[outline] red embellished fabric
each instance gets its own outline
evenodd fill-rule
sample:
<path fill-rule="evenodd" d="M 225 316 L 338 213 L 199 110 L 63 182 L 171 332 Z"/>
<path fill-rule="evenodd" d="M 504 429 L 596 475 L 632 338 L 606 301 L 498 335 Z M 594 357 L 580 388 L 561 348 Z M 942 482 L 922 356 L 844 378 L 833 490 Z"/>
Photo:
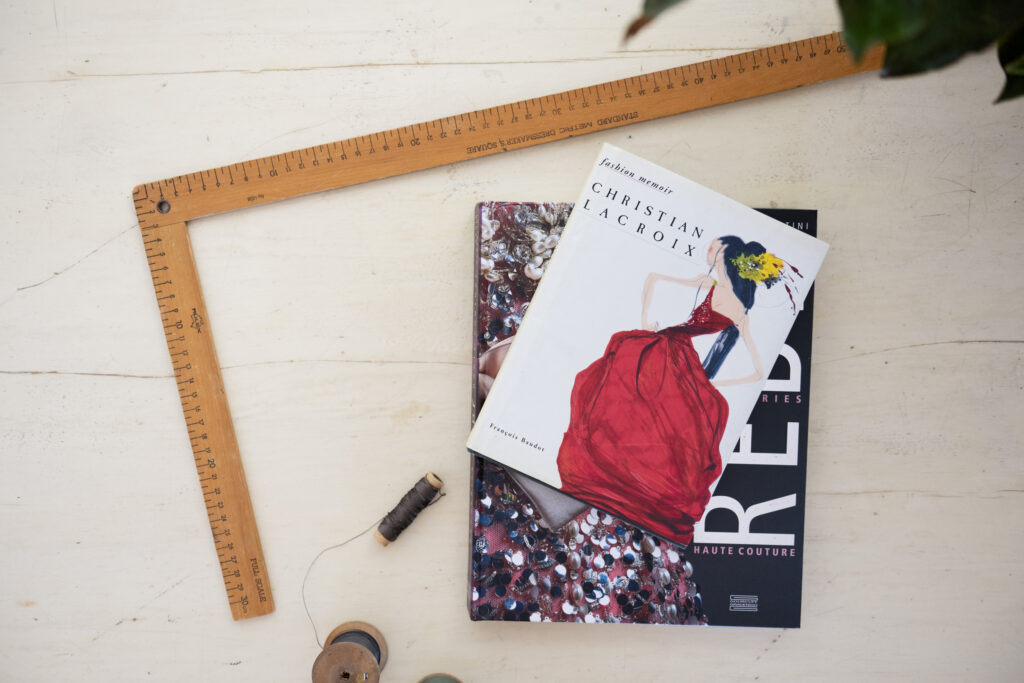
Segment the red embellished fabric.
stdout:
<path fill-rule="evenodd" d="M 616 333 L 611 339 L 603 356 L 577 375 L 571 397 L 571 417 L 557 459 L 563 490 L 676 543 L 687 545 L 692 541 L 694 523 L 700 519 L 710 498 L 709 486 L 721 473 L 720 443 L 728 415 L 728 402 L 709 381 L 690 338 L 720 331 L 734 323 L 727 317 L 711 309 L 712 290 L 684 324 L 656 332 L 637 330 Z"/>
<path fill-rule="evenodd" d="M 477 620 L 689 624 L 708 624 L 693 566 L 683 555 L 683 549 L 667 543 L 607 513 L 591 507 L 565 523 L 550 528 L 539 507 L 500 466 L 474 456 L 471 585 L 471 618 Z M 523 273 L 528 260 L 520 256 L 536 254 L 537 229 L 547 236 L 559 236 L 572 204 L 483 203 L 481 207 L 479 255 L 489 260 L 489 270 L 479 272 L 477 310 L 478 355 L 497 348 L 514 333 L 537 284 Z M 500 367 L 501 354 L 478 364 L 477 411 L 486 394 L 478 387 L 487 385 Z"/>

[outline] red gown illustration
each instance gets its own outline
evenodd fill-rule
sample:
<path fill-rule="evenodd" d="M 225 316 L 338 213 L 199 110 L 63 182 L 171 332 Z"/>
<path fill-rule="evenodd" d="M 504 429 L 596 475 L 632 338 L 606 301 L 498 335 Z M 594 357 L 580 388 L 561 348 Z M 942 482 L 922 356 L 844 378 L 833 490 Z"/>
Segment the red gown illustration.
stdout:
<path fill-rule="evenodd" d="M 692 337 L 719 332 L 733 325 L 733 321 L 710 308 L 714 286 L 685 323 L 658 331 L 632 330 L 613 334 L 603 356 L 577 375 L 571 396 L 571 418 L 557 457 L 563 491 L 638 524 L 671 541 L 688 546 L 692 541 L 694 524 L 701 519 L 710 497 L 709 487 L 722 472 L 720 444 L 728 416 L 728 404 L 717 388 L 711 384 L 691 341 Z"/>

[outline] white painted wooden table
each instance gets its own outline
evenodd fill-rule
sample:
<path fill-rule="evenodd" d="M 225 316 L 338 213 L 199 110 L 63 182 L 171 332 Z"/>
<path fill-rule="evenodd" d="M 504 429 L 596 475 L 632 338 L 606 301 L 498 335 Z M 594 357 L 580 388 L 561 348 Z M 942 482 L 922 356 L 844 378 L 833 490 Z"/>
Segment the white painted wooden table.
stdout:
<path fill-rule="evenodd" d="M 428 468 L 446 478 L 448 495 L 387 550 L 365 537 L 318 563 L 308 589 L 320 632 L 350 618 L 372 621 L 392 648 L 384 679 L 403 682 L 442 669 L 469 681 L 888 679 L 917 680 L 1021 680 L 1024 658 L 1019 632 L 1024 552 L 1024 400 L 1024 102 L 992 106 L 1002 78 L 992 51 L 926 77 L 884 82 L 869 74 L 735 105 L 196 222 L 192 234 L 278 606 L 272 616 L 234 624 L 227 609 L 128 192 L 139 182 L 827 32 L 839 26 L 833 2 L 693 2 L 661 19 L 624 48 L 619 37 L 640 2 L 373 3 L 329 2 L 45 3 L 22 0 L 0 10 L 0 680 L 302 681 L 318 651 L 299 599 L 300 581 L 315 552 L 369 526 Z M 751 205 L 819 208 L 821 236 L 834 246 L 817 286 L 802 630 L 795 631 L 471 623 L 466 608 L 469 367 L 473 281 L 472 206 L 482 199 L 571 200 L 602 139 L 622 146 Z"/>

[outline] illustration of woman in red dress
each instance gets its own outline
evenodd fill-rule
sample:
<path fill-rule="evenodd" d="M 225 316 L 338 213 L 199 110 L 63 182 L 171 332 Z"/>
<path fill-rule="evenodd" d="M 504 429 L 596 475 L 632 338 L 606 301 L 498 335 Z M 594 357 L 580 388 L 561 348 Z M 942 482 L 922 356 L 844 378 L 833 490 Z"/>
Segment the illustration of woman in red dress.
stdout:
<path fill-rule="evenodd" d="M 571 418 L 557 457 L 563 491 L 638 524 L 672 542 L 687 546 L 710 498 L 710 485 L 722 474 L 721 441 L 728 417 L 728 404 L 717 388 L 763 380 L 764 370 L 750 330 L 748 317 L 758 283 L 769 287 L 780 279 L 784 263 L 756 242 L 746 242 L 732 235 L 713 240 L 707 252 L 708 273 L 687 279 L 652 273 L 646 278 L 641 297 L 641 329 L 614 333 L 603 356 L 577 375 L 571 397 Z M 685 323 L 659 330 L 648 317 L 654 285 L 661 280 L 698 289 L 694 302 L 707 287 L 707 294 Z M 742 338 L 755 371 L 748 376 L 725 380 L 713 380 L 738 338 Z M 693 336 L 720 333 L 702 364 L 691 342 Z"/>

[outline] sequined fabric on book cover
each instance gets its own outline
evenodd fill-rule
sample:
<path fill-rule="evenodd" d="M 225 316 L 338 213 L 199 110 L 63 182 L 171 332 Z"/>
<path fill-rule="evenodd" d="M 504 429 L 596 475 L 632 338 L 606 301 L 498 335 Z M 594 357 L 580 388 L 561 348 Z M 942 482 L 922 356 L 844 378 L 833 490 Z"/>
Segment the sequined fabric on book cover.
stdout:
<path fill-rule="evenodd" d="M 617 622 L 636 623 L 696 624 L 705 622 L 698 585 L 691 576 L 693 569 L 680 549 L 614 517 L 476 456 L 473 460 L 473 541 L 471 575 L 471 617 L 480 620 Z M 476 328 L 479 370 L 474 389 L 474 413 L 482 401 L 550 258 L 572 205 L 567 203 L 538 204 L 489 202 L 478 206 L 478 228 L 480 265 Z"/>
<path fill-rule="evenodd" d="M 746 506 L 783 490 L 799 502 L 775 516 L 769 530 L 795 531 L 789 549 L 752 548 L 737 533 L 737 518 L 720 510 L 697 526 L 701 529 L 690 548 L 675 545 L 544 484 L 479 457 L 472 456 L 470 614 L 476 620 L 799 626 L 803 515 L 806 439 L 806 386 L 809 370 L 798 367 L 799 358 L 789 352 L 789 360 L 779 360 L 763 395 L 765 405 L 756 408 L 747 428 L 757 427 L 757 444 L 774 446 L 782 433 L 787 441 L 779 450 L 793 451 L 793 465 L 769 468 L 742 465 L 751 454 L 751 438 L 741 439 L 736 463 L 723 477 L 711 506 L 733 499 Z M 475 304 L 473 418 L 482 405 L 558 241 L 573 204 L 487 202 L 477 206 L 477 295 Z M 804 359 L 810 359 L 810 298 L 788 341 Z M 814 212 L 776 211 L 773 216 L 814 235 Z M 791 444 L 794 424 L 805 427 Z"/>

